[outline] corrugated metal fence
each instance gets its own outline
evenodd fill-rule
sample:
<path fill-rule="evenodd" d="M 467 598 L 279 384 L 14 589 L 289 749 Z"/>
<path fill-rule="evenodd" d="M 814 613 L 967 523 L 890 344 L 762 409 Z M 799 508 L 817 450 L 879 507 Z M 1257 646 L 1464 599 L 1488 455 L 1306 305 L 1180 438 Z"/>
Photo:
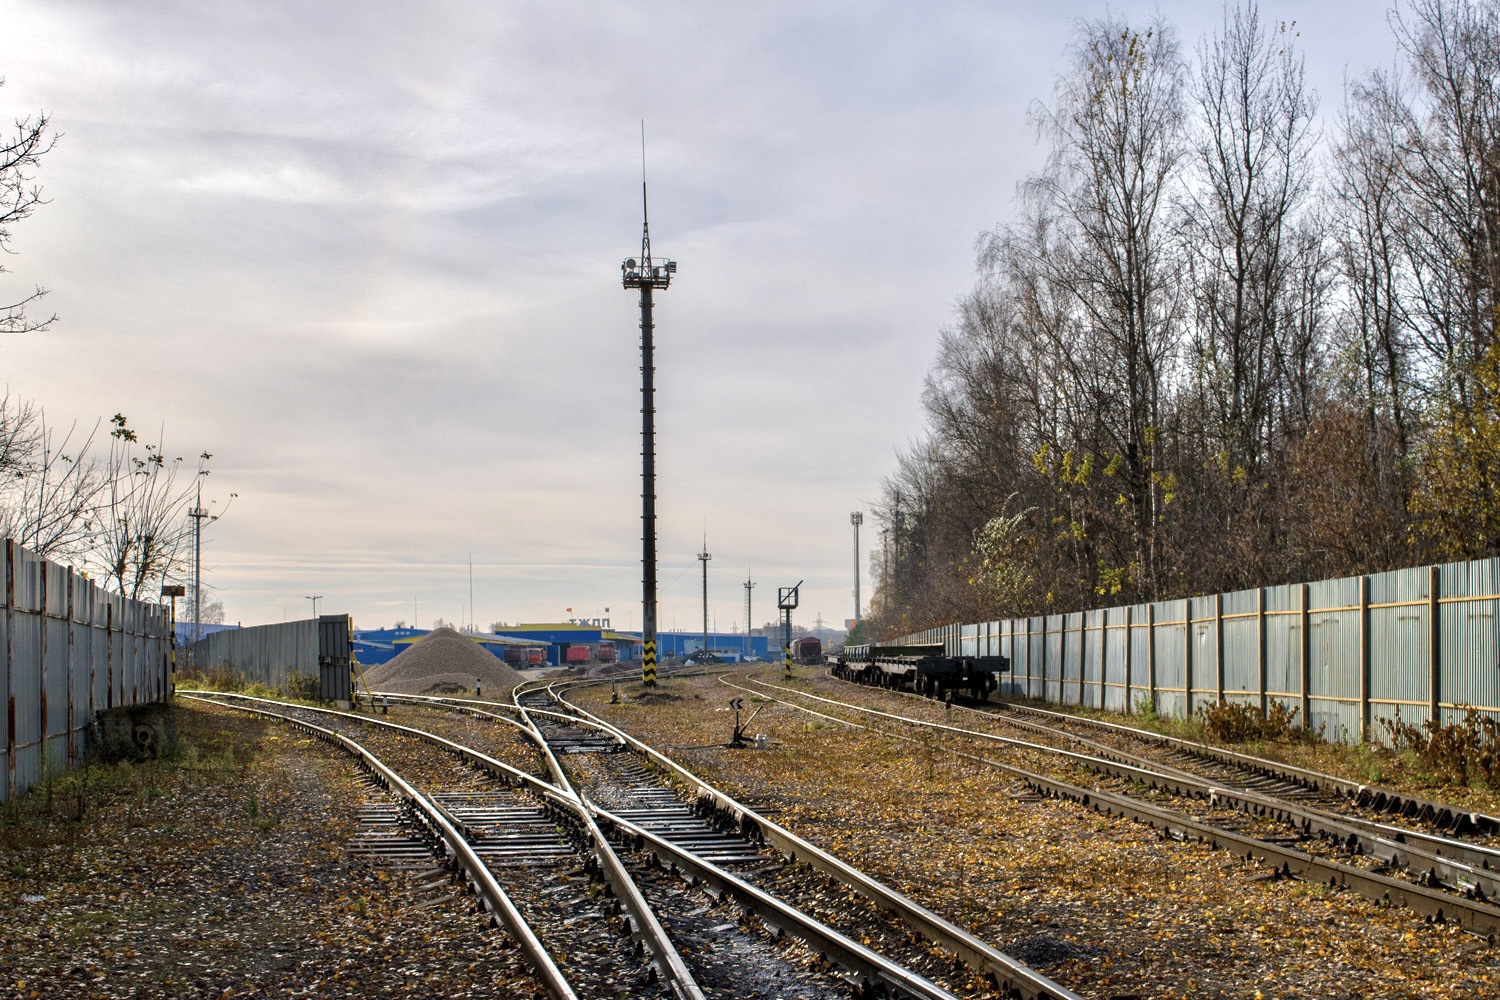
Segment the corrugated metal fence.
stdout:
<path fill-rule="evenodd" d="M 318 679 L 320 697 L 342 700 L 349 699 L 349 650 L 352 630 L 349 615 L 342 614 L 284 623 L 213 632 L 187 648 L 184 658 L 191 669 L 202 672 L 221 671 L 231 674 L 244 683 L 259 683 L 288 693 L 288 681 L 295 675 Z"/>
<path fill-rule="evenodd" d="M 1329 739 L 1386 741 L 1388 734 L 1381 721 L 1398 718 L 1415 725 L 1432 718 L 1455 722 L 1467 706 L 1500 714 L 1500 558 L 1097 610 L 936 628 L 902 638 L 907 643 L 943 642 L 951 655 L 1003 655 L 1011 658 L 1012 672 L 1001 680 L 1001 694 L 1121 712 L 1152 710 L 1165 716 L 1186 716 L 1216 701 L 1244 702 L 1264 711 L 1277 702 Z"/>
<path fill-rule="evenodd" d="M 67 568 L 49 562 L 6 539 L 3 549 L 3 639 L 0 643 L 0 687 L 5 693 L 5 712 L 0 721 L 0 802 L 21 794 L 40 779 L 75 767 L 88 748 L 89 732 L 98 710 L 167 700 L 172 691 L 170 617 L 167 607 L 130 600 L 106 591 Z"/>

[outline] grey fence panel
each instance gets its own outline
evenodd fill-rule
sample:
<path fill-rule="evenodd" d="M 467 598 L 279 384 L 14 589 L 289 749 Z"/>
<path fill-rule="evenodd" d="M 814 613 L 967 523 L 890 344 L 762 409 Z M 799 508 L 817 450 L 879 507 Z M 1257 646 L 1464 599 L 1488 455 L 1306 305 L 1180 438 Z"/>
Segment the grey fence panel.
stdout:
<path fill-rule="evenodd" d="M 1154 622 L 1152 641 L 1154 657 L 1155 691 L 1155 709 L 1160 715 L 1179 716 L 1186 712 L 1185 700 L 1186 600 L 1156 602 L 1153 606 Z"/>
<path fill-rule="evenodd" d="M 1082 670 L 1082 702 L 1085 706 L 1098 709 L 1103 707 L 1104 647 L 1107 640 L 1105 627 L 1106 613 L 1103 609 L 1083 613 Z"/>
<path fill-rule="evenodd" d="M 313 619 L 292 622 L 220 631 L 206 636 L 187 648 L 184 656 L 194 669 L 207 672 L 224 671 L 234 674 L 247 683 L 258 683 L 285 691 L 289 678 L 294 674 L 316 679 L 320 675 L 318 621 Z"/>
<path fill-rule="evenodd" d="M 1358 741 L 1362 726 L 1361 676 L 1361 619 L 1360 600 L 1361 578 L 1351 577 L 1308 584 L 1308 663 L 1306 671 L 1308 691 L 1304 724 L 1311 730 L 1323 733 L 1326 738 L 1342 741 Z"/>
<path fill-rule="evenodd" d="M 982 628 L 980 624 L 960 626 L 959 656 L 977 657 L 981 655 L 979 647 L 979 636 Z"/>
<path fill-rule="evenodd" d="M 1300 713 L 1302 694 L 1302 588 L 1299 584 L 1265 588 L 1263 629 L 1265 645 L 1264 661 L 1266 706 L 1278 701 L 1286 710 Z"/>
<path fill-rule="evenodd" d="M 1218 701 L 1220 660 L 1218 646 L 1217 597 L 1191 598 L 1187 603 L 1189 612 L 1189 676 L 1191 696 L 1187 707 L 1189 714 L 1195 714 L 1204 707 Z"/>
<path fill-rule="evenodd" d="M 0 553 L 5 573 L 4 607 L 0 617 L 0 685 L 7 703 L 0 726 L 4 749 L 0 759 L 0 802 L 23 793 L 38 781 L 80 764 L 89 749 L 90 729 L 98 710 L 169 697 L 169 618 L 163 608 L 110 595 L 64 566 L 54 565 L 7 540 Z"/>
<path fill-rule="evenodd" d="M 1129 607 L 1130 622 L 1128 654 L 1130 667 L 1127 691 L 1127 711 L 1134 711 L 1141 700 L 1150 698 L 1151 684 L 1151 666 L 1154 654 L 1150 624 L 1153 611 L 1151 605 L 1140 604 Z"/>
<path fill-rule="evenodd" d="M 1444 566 L 1440 570 L 1440 625 L 1439 634 L 1440 666 L 1439 699 L 1444 722 L 1458 721 L 1467 706 L 1500 706 L 1500 624 L 1496 621 L 1500 608 L 1500 568 L 1494 558 L 1469 563 Z"/>
<path fill-rule="evenodd" d="M 1106 609 L 1103 613 L 1105 628 L 1103 643 L 1104 708 L 1110 711 L 1125 712 L 1129 706 L 1127 661 L 1130 639 L 1126 623 L 1129 609 L 1119 607 Z"/>
<path fill-rule="evenodd" d="M 11 723 L 14 713 L 7 708 L 14 703 L 11 669 L 11 632 L 10 627 L 12 616 L 7 597 L 5 611 L 0 614 L 0 699 L 4 699 L 0 706 L 0 802 L 8 798 L 10 788 L 14 786 L 15 734 Z M 13 572 L 10 556 L 10 545 L 0 546 L 0 580 L 13 581 Z M 3 590 L 10 589 L 8 583 Z"/>
<path fill-rule="evenodd" d="M 1372 575 L 1370 579 L 1370 698 L 1372 721 L 1372 737 L 1388 741 L 1388 731 L 1381 721 L 1398 719 L 1415 725 L 1427 720 L 1430 701 L 1429 677 L 1431 627 L 1430 608 L 1430 572 L 1423 567 Z"/>
<path fill-rule="evenodd" d="M 1063 687 L 1063 645 L 1064 615 L 1049 615 L 1044 618 L 1044 642 L 1042 648 L 1042 664 L 1045 681 L 1045 700 L 1056 703 L 1062 703 Z"/>
<path fill-rule="evenodd" d="M 1047 698 L 1045 650 L 1046 617 L 1036 616 L 1028 619 L 1029 632 L 1027 642 L 1029 676 L 1028 691 L 1030 697 L 1043 699 Z"/>

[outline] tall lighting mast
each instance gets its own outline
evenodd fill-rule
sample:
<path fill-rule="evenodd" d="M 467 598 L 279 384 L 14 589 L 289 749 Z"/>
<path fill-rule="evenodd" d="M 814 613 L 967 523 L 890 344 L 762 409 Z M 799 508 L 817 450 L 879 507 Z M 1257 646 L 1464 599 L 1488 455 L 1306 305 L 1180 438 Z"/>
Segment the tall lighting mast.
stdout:
<path fill-rule="evenodd" d="M 627 289 L 639 289 L 642 372 L 642 448 L 643 612 L 642 629 L 643 681 L 646 687 L 655 688 L 657 671 L 656 624 L 657 607 L 654 446 L 654 361 L 652 295 L 654 289 L 666 289 L 678 266 L 673 260 L 653 261 L 650 247 L 644 148 L 644 124 L 642 124 L 643 195 L 643 231 L 640 257 L 626 259 L 622 265 L 622 284 Z"/>
<path fill-rule="evenodd" d="M 859 529 L 863 521 L 863 512 L 855 511 L 850 514 L 850 522 L 853 527 L 854 555 L 854 588 L 853 592 L 855 607 L 854 625 L 858 628 L 861 618 L 860 579 Z"/>
<path fill-rule="evenodd" d="M 706 657 L 711 655 L 709 644 L 708 579 L 707 575 L 708 561 L 712 558 L 706 547 L 706 536 L 705 534 L 703 550 L 697 557 L 702 563 L 703 593 L 703 655 Z"/>
<path fill-rule="evenodd" d="M 745 589 L 746 639 L 745 653 L 747 657 L 753 653 L 752 591 L 756 585 L 751 578 L 747 566 L 747 579 L 743 585 Z"/>

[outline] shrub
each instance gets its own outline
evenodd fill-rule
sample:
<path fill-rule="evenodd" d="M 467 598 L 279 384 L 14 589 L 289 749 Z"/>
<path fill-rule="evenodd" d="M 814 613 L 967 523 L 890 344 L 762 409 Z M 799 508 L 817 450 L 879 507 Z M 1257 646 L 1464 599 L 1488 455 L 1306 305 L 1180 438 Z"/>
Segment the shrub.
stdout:
<path fill-rule="evenodd" d="M 1500 788 L 1500 721 L 1467 705 L 1459 705 L 1465 712 L 1461 722 L 1445 724 L 1429 719 L 1419 727 L 1398 719 L 1382 719 L 1396 749 L 1414 752 L 1423 769 L 1435 778 L 1460 785 L 1478 784 L 1491 788 Z"/>
<path fill-rule="evenodd" d="M 1253 740 L 1286 740 L 1311 738 L 1304 728 L 1296 725 L 1297 709 L 1288 709 L 1280 701 L 1272 701 L 1268 707 L 1266 716 L 1262 717 L 1258 707 L 1241 702 L 1221 702 L 1201 707 L 1199 712 L 1204 730 L 1210 737 L 1223 742 L 1243 743 Z"/>
<path fill-rule="evenodd" d="M 321 685 L 319 677 L 298 672 L 288 673 L 285 685 L 287 697 L 294 700 L 313 701 L 319 700 L 321 695 Z"/>

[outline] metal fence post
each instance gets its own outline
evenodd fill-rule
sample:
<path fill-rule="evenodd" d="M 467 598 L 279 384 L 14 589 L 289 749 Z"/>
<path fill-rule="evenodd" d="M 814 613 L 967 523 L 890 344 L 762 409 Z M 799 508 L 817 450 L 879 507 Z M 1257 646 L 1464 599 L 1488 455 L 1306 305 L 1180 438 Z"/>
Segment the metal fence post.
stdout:
<path fill-rule="evenodd" d="M 1078 661 L 1079 669 L 1078 690 L 1080 708 L 1085 705 L 1084 695 L 1085 687 L 1086 659 L 1086 643 L 1088 611 L 1080 612 L 1079 647 Z"/>
<path fill-rule="evenodd" d="M 1193 639 L 1193 622 L 1192 599 L 1187 597 L 1184 601 L 1184 676 L 1185 716 L 1191 720 L 1193 713 L 1192 691 Z"/>
<path fill-rule="evenodd" d="M 1133 606 L 1126 605 L 1125 610 L 1125 648 L 1124 665 L 1125 711 L 1127 715 L 1133 711 L 1132 662 L 1133 637 L 1132 632 Z"/>
<path fill-rule="evenodd" d="M 1429 613 L 1430 623 L 1429 660 L 1429 717 L 1435 726 L 1441 724 L 1440 707 L 1441 676 L 1440 577 L 1439 566 L 1429 566 Z"/>
<path fill-rule="evenodd" d="M 1310 586 L 1304 583 L 1299 586 L 1300 596 L 1300 621 L 1301 632 L 1300 653 L 1301 667 L 1300 690 L 1302 729 L 1311 732 L 1310 703 L 1311 649 L 1310 644 Z"/>
<path fill-rule="evenodd" d="M 1100 668 L 1098 696 L 1098 707 L 1102 710 L 1106 708 L 1108 657 L 1109 610 L 1107 609 L 1101 612 L 1100 638 L 1099 651 Z"/>
<path fill-rule="evenodd" d="M 1359 658 L 1360 742 L 1368 742 L 1370 737 L 1371 715 L 1370 697 L 1371 679 L 1370 618 L 1370 576 L 1361 576 L 1359 588 Z"/>
<path fill-rule="evenodd" d="M 1156 684 L 1156 658 L 1154 637 L 1155 625 L 1155 604 L 1147 604 L 1147 636 L 1148 640 L 1147 659 L 1147 675 L 1148 702 L 1152 712 L 1158 712 Z"/>
<path fill-rule="evenodd" d="M 1030 652 L 1031 648 L 1030 643 L 1030 625 L 1031 619 L 1029 616 L 1025 619 L 1026 625 L 1023 640 L 1025 645 L 1026 659 L 1025 695 L 1028 699 L 1032 697 L 1032 682 L 1031 684 L 1032 666 Z"/>
<path fill-rule="evenodd" d="M 39 766 L 33 780 L 39 782 L 49 778 L 48 771 L 53 764 L 49 759 L 49 723 L 50 719 L 49 688 L 51 669 L 51 658 L 49 654 L 47 605 L 48 599 L 49 564 L 43 560 L 38 559 L 39 581 L 39 599 L 37 608 L 39 661 L 39 702 L 37 708 L 39 723 Z"/>
<path fill-rule="evenodd" d="M 14 799 L 17 787 L 16 732 L 17 707 L 16 703 L 14 642 L 15 628 L 15 557 L 17 548 L 13 540 L 6 538 L 5 543 L 4 605 L 6 620 L 6 703 L 7 721 L 6 732 L 7 754 L 6 800 Z"/>
<path fill-rule="evenodd" d="M 1259 707 L 1262 718 L 1267 717 L 1267 697 L 1268 675 L 1265 623 L 1265 587 L 1257 588 L 1257 654 L 1259 669 Z"/>
<path fill-rule="evenodd" d="M 1216 648 L 1215 653 L 1217 682 L 1216 689 L 1216 701 L 1221 705 L 1224 701 L 1225 679 L 1223 609 L 1223 597 L 1222 593 L 1216 593 L 1215 598 Z"/>
<path fill-rule="evenodd" d="M 76 681 L 76 666 L 74 652 L 74 632 L 73 628 L 75 577 L 71 569 L 67 572 L 66 605 L 66 636 L 65 659 L 67 678 L 67 717 L 66 722 L 67 766 L 70 772 L 75 765 L 76 751 L 74 735 L 74 688 Z"/>

